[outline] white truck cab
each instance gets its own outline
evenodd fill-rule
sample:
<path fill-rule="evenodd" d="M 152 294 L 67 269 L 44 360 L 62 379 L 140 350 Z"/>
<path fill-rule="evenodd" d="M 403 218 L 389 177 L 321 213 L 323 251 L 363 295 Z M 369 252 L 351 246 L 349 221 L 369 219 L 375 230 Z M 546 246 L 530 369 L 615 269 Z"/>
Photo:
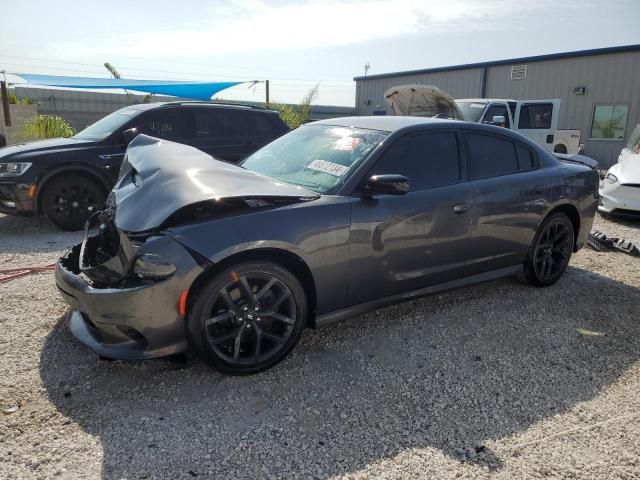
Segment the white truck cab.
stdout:
<path fill-rule="evenodd" d="M 550 151 L 560 153 L 576 154 L 580 152 L 580 130 L 557 130 L 561 99 L 536 100 L 493 99 L 479 98 L 454 100 L 465 120 L 474 123 L 483 123 L 497 125 L 517 131 L 521 133 Z"/>

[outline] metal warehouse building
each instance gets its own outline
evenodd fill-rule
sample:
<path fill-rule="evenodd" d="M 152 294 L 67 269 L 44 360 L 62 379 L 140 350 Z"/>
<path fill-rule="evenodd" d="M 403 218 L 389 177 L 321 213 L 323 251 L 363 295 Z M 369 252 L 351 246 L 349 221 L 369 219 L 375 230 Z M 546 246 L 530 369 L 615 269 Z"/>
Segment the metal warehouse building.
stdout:
<path fill-rule="evenodd" d="M 356 115 L 367 115 L 389 113 L 384 100 L 384 92 L 390 87 L 407 84 L 422 84 L 435 85 L 456 98 L 510 98 L 520 100 L 549 99 L 561 99 L 558 129 L 581 129 L 581 142 L 585 144 L 585 154 L 595 158 L 603 169 L 616 162 L 619 153 L 635 127 L 640 121 L 640 45 L 623 46 L 511 59 L 462 65 L 356 77 Z M 594 126 L 594 117 L 599 125 Z M 602 128 L 603 123 L 610 128 Z"/>

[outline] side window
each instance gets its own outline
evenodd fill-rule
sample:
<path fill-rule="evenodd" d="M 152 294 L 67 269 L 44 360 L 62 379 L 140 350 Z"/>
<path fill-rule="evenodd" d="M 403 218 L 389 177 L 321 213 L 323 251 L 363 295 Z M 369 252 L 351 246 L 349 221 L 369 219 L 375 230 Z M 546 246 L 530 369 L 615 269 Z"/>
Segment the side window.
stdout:
<path fill-rule="evenodd" d="M 248 120 L 249 115 L 243 111 L 230 109 L 226 109 L 219 112 L 224 115 L 225 130 L 228 137 L 236 139 L 250 136 L 251 130 Z"/>
<path fill-rule="evenodd" d="M 494 116 L 504 116 L 505 120 L 505 124 L 503 126 L 510 129 L 509 115 L 508 114 L 507 107 L 503 105 L 491 105 L 485 113 L 484 118 L 482 123 L 492 123 Z"/>
<path fill-rule="evenodd" d="M 469 149 L 470 156 L 468 168 L 469 168 L 469 178 L 474 179 L 498 176 L 516 172 L 518 171 L 518 159 L 516 154 L 515 145 L 510 141 L 497 137 L 486 135 L 467 133 L 466 137 Z"/>
<path fill-rule="evenodd" d="M 456 134 L 451 132 L 431 133 L 417 134 L 403 137 L 394 142 L 377 162 L 370 175 L 383 174 L 401 174 L 409 178 L 412 191 L 453 184 L 458 182 L 460 178 L 460 166 L 458 145 Z"/>
<path fill-rule="evenodd" d="M 518 144 L 515 144 L 516 152 L 518 160 L 518 164 L 519 170 L 524 171 L 533 169 L 537 166 L 534 160 L 533 153 L 527 148 Z"/>
<path fill-rule="evenodd" d="M 262 137 L 270 137 L 275 135 L 275 130 L 267 115 L 268 114 L 264 114 L 254 113 L 252 115 L 254 122 L 253 122 L 256 129 L 255 135 L 256 134 Z"/>
<path fill-rule="evenodd" d="M 141 133 L 159 138 L 172 139 L 180 138 L 184 136 L 183 127 L 183 123 L 181 120 L 181 112 L 174 109 L 158 109 L 141 116 L 140 123 L 138 128 Z"/>
<path fill-rule="evenodd" d="M 538 103 L 534 104 L 522 104 L 520 111 L 520 115 L 518 125 L 518 129 L 547 129 L 551 128 L 553 105 L 552 103 Z"/>

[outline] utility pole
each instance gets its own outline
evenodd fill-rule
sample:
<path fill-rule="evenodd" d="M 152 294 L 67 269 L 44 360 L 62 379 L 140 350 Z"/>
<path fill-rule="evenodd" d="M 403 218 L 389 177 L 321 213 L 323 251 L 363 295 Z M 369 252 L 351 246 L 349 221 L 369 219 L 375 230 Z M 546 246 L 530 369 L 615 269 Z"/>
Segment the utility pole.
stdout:
<path fill-rule="evenodd" d="M 11 122 L 8 93 L 6 81 L 0 81 L 0 87 L 2 99 L 2 103 L 4 115 L 5 126 L 9 127 L 11 126 Z"/>
<path fill-rule="evenodd" d="M 270 101 L 269 96 L 269 80 L 266 80 L 265 83 L 265 90 L 266 96 L 265 107 L 268 108 L 269 108 Z"/>
<path fill-rule="evenodd" d="M 366 78 L 367 74 L 367 73 L 370 68 L 370 63 L 367 61 L 364 66 L 364 75 Z"/>

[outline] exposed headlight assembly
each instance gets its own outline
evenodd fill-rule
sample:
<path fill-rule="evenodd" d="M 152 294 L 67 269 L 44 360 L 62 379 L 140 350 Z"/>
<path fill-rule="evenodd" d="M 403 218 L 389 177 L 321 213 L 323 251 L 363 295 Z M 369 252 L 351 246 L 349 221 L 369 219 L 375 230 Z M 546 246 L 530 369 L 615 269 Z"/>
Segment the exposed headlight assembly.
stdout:
<path fill-rule="evenodd" d="M 618 182 L 618 178 L 615 175 L 611 173 L 607 173 L 607 174 L 604 179 L 605 184 L 606 183 L 613 184 Z"/>
<path fill-rule="evenodd" d="M 136 261 L 133 267 L 133 273 L 141 278 L 148 279 L 158 280 L 170 277 L 176 271 L 176 267 L 162 258 L 162 257 L 156 254 L 146 253 L 139 257 Z"/>
<path fill-rule="evenodd" d="M 19 176 L 23 174 L 31 167 L 32 163 L 24 162 L 13 162 L 11 163 L 0 163 L 0 177 L 10 177 Z"/>

